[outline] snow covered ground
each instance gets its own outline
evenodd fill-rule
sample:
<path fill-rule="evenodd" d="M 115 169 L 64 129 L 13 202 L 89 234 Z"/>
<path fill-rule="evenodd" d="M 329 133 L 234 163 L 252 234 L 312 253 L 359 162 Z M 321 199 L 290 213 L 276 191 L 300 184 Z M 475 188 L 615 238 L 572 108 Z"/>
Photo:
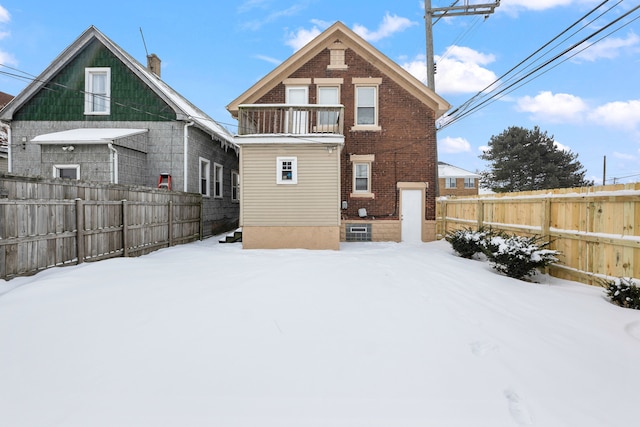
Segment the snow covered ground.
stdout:
<path fill-rule="evenodd" d="M 70 426 L 363 427 L 592 426 L 622 427 L 636 425 L 640 396 L 640 311 L 619 308 L 608 302 L 602 289 L 542 276 L 539 283 L 528 283 L 497 275 L 487 262 L 457 258 L 445 241 L 415 245 L 388 243 L 345 243 L 339 251 L 273 250 L 242 250 L 240 244 L 219 244 L 216 238 L 164 250 L 139 258 L 123 258 L 48 270 L 34 276 L 0 283 L 0 426 Z"/>

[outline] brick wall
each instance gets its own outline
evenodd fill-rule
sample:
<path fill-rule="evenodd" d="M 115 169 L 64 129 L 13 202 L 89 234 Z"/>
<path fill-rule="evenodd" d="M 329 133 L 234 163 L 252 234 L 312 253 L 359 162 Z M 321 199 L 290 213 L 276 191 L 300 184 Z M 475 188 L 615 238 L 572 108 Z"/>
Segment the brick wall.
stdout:
<path fill-rule="evenodd" d="M 349 48 L 345 53 L 346 70 L 326 69 L 329 62 L 329 50 L 325 49 L 294 72 L 289 78 L 344 78 L 340 90 L 341 102 L 344 106 L 345 142 L 341 162 L 341 200 L 348 201 L 348 208 L 343 211 L 343 222 L 352 219 L 362 220 L 358 215 L 359 208 L 366 208 L 369 219 L 399 219 L 399 195 L 396 182 L 428 182 L 425 220 L 435 219 L 435 196 L 437 166 L 435 122 L 435 113 L 380 70 L 359 56 Z M 383 78 L 378 93 L 380 131 L 363 131 L 351 129 L 354 124 L 355 87 L 352 83 L 352 78 Z M 375 160 L 372 164 L 372 191 L 375 198 L 351 198 L 353 176 L 350 154 L 364 155 L 375 154 Z M 280 84 L 255 103 L 285 103 L 285 86 Z M 312 83 L 309 88 L 309 103 L 316 103 L 316 86 Z"/>

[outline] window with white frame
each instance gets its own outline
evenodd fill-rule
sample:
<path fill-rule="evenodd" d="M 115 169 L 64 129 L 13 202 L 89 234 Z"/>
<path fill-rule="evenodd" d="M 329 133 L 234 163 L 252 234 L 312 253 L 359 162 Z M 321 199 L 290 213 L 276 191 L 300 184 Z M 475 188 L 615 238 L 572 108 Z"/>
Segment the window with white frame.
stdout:
<path fill-rule="evenodd" d="M 200 192 L 203 196 L 208 197 L 210 196 L 210 161 L 201 157 L 199 160 L 199 172 Z"/>
<path fill-rule="evenodd" d="M 445 188 L 456 188 L 456 178 L 447 177 L 446 179 L 445 177 Z"/>
<path fill-rule="evenodd" d="M 80 165 L 71 165 L 67 164 L 65 165 L 53 165 L 53 178 L 76 179 L 74 180 L 80 179 Z"/>
<path fill-rule="evenodd" d="M 110 81 L 111 73 L 110 68 L 101 67 L 97 68 L 85 68 L 85 114 L 90 115 L 106 115 L 110 114 L 110 104 L 111 88 Z"/>
<path fill-rule="evenodd" d="M 464 178 L 464 188 L 467 189 L 471 189 L 475 188 L 475 178 Z"/>
<path fill-rule="evenodd" d="M 277 157 L 276 162 L 277 169 L 276 184 L 297 184 L 298 177 L 297 172 L 297 157 Z"/>
<path fill-rule="evenodd" d="M 214 162 L 214 194 L 213 194 L 215 198 L 223 198 L 223 166 Z"/>
<path fill-rule="evenodd" d="M 372 164 L 374 160 L 374 155 L 351 155 L 350 159 L 352 163 L 353 179 L 351 197 L 373 197 L 371 180 L 372 176 Z"/>
<path fill-rule="evenodd" d="M 369 125 L 373 126 L 377 125 L 377 86 L 358 86 L 356 89 L 356 125 Z"/>
<path fill-rule="evenodd" d="M 231 174 L 231 191 L 232 189 L 231 197 L 232 201 L 238 201 L 239 199 L 239 175 L 236 171 L 232 171 Z"/>

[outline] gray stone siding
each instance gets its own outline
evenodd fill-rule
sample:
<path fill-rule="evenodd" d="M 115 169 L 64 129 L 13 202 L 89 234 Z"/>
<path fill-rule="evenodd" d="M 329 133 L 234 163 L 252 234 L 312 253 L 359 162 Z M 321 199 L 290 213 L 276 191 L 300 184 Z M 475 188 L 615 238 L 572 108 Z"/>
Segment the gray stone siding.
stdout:
<path fill-rule="evenodd" d="M 114 146 L 118 152 L 118 175 L 120 184 L 137 185 L 156 187 L 161 173 L 169 173 L 172 178 L 172 191 L 184 191 L 184 122 L 114 122 L 102 121 L 84 122 L 80 121 L 60 122 L 16 121 L 11 123 L 12 137 L 13 173 L 20 175 L 52 177 L 54 164 L 80 164 L 80 179 L 110 182 L 109 163 L 111 155 L 106 144 L 84 145 L 75 143 L 73 152 L 63 151 L 59 145 L 40 145 L 29 142 L 38 135 L 85 127 L 148 129 L 148 133 L 121 139 L 114 142 Z M 207 159 L 211 162 L 210 182 L 213 182 L 213 164 L 217 163 L 223 165 L 223 198 L 205 198 L 203 203 L 204 235 L 217 234 L 237 227 L 239 215 L 239 202 L 231 202 L 231 171 L 238 171 L 238 156 L 233 149 L 225 149 L 220 142 L 212 139 L 210 135 L 192 125 L 188 130 L 188 192 L 199 193 L 199 157 Z"/>

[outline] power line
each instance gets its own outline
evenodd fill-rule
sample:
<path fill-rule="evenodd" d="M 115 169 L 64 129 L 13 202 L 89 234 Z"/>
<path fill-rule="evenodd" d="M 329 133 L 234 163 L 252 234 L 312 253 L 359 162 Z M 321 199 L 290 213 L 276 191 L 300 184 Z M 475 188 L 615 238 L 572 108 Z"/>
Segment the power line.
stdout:
<path fill-rule="evenodd" d="M 640 18 L 639 16 L 613 30 L 591 44 L 586 44 L 581 50 L 575 50 L 581 45 L 629 16 L 640 8 L 637 6 L 561 52 L 510 84 L 500 90 L 505 84 L 515 79 L 518 74 L 522 74 L 523 71 L 497 85 L 500 80 L 515 70 L 552 43 L 583 19 L 594 12 L 610 0 L 606 0 L 597 6 L 579 20 L 553 39 L 510 70 L 484 89 L 479 92 L 448 115 L 448 120 L 440 126 L 439 130 L 444 128 L 480 109 L 538 77 L 533 75 L 539 72 L 543 74 L 550 70 L 543 70 L 565 55 L 574 50 L 573 54 L 564 59 L 560 64 L 573 57 Z M 578 31 L 572 34 L 571 37 L 619 5 L 621 0 L 584 26 Z M 526 70 L 534 65 L 530 65 L 525 68 Z M 533 63 L 539 62 L 541 58 Z M 556 64 L 552 68 L 560 65 Z"/>

